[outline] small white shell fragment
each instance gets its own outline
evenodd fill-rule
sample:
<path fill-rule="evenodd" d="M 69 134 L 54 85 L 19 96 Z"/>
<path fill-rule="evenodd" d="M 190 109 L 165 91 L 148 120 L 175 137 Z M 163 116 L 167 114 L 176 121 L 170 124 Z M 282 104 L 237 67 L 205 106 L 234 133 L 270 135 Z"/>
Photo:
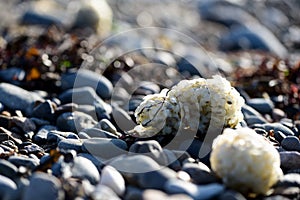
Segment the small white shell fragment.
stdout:
<path fill-rule="evenodd" d="M 249 128 L 239 128 L 235 130 L 228 128 L 224 130 L 223 134 L 218 136 L 214 141 L 210 158 L 211 166 L 213 170 L 223 181 L 225 185 L 242 193 L 246 194 L 250 193 L 261 194 L 266 194 L 271 187 L 284 175 L 280 167 L 280 157 L 275 147 L 262 136 L 257 134 L 255 131 Z"/>

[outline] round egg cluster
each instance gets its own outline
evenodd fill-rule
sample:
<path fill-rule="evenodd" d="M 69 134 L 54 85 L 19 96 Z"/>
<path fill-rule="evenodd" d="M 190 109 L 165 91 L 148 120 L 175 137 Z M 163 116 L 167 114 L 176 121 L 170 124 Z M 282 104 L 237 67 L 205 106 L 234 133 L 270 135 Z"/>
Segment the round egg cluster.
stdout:
<path fill-rule="evenodd" d="M 228 129 L 230 128 L 224 130 L 223 134 L 218 136 L 214 141 L 210 158 L 211 166 L 214 172 L 223 180 L 224 184 L 231 188 L 246 194 L 250 193 L 261 194 L 266 194 L 270 188 L 272 186 L 284 175 L 280 167 L 280 158 L 279 154 L 272 144 L 262 136 L 257 134 L 254 130 L 248 128 Z"/>
<path fill-rule="evenodd" d="M 243 120 L 243 116 L 241 110 L 244 100 L 236 89 L 230 85 L 229 81 L 218 75 L 216 75 L 209 79 L 200 78 L 191 80 L 183 80 L 169 90 L 164 89 L 160 93 L 146 96 L 143 101 L 138 107 L 135 112 L 136 120 L 138 124 L 130 134 L 141 137 L 148 137 L 157 134 L 163 134 L 161 135 L 171 134 L 175 135 L 178 131 L 188 129 L 194 132 L 198 132 L 205 134 L 213 118 L 214 126 L 235 128 L 239 122 Z"/>

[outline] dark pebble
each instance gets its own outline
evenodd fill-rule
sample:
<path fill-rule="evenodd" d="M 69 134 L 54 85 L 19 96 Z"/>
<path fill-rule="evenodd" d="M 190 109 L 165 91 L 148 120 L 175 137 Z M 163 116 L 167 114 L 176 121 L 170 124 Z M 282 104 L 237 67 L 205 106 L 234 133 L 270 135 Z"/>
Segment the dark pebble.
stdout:
<path fill-rule="evenodd" d="M 93 88 L 101 98 L 107 99 L 111 96 L 113 87 L 110 81 L 106 78 L 100 74 L 95 73 L 95 72 L 84 69 L 82 69 L 75 73 L 68 73 L 62 74 L 61 80 L 62 84 L 62 86 L 61 86 L 63 90 L 69 89 L 74 87 L 75 88 L 87 86 L 89 86 Z"/>
<path fill-rule="evenodd" d="M 283 152 L 280 152 L 281 168 L 285 170 L 289 170 L 300 169 L 300 153 L 296 151 L 287 151 Z"/>
<path fill-rule="evenodd" d="M 119 138 L 115 135 L 111 133 L 104 130 L 103 130 L 96 128 L 91 128 L 87 129 L 83 129 L 80 133 L 82 132 L 87 134 L 90 138 L 107 138 L 115 139 Z"/>
<path fill-rule="evenodd" d="M 290 174 L 285 174 L 279 181 L 276 185 L 276 187 L 300 187 L 300 174 L 294 173 L 288 173 Z"/>
<path fill-rule="evenodd" d="M 236 191 L 232 190 L 228 190 L 226 191 L 220 195 L 219 195 L 217 199 L 220 200 L 246 200 L 246 198 L 240 193 Z"/>
<path fill-rule="evenodd" d="M 55 112 L 54 103 L 53 103 L 49 100 L 44 101 L 46 102 L 41 103 L 35 107 L 34 108 L 32 114 L 33 117 L 39 118 L 51 121 L 55 120 L 54 119 L 54 114 Z"/>
<path fill-rule="evenodd" d="M 32 175 L 30 179 L 30 184 L 27 188 L 23 197 L 24 200 L 42 200 L 40 199 L 47 200 L 51 200 L 55 199 L 60 200 L 64 199 L 64 194 L 62 190 L 61 182 L 55 177 L 49 174 L 45 173 L 37 172 Z"/>
<path fill-rule="evenodd" d="M 26 115 L 27 115 L 31 116 L 35 101 L 42 100 L 39 96 L 33 93 L 23 89 L 17 86 L 6 83 L 0 83 L 0 96 L 6 98 L 1 98 L 1 103 L 6 107 L 12 110 L 20 110 Z"/>
<path fill-rule="evenodd" d="M 7 177 L 0 175 L 0 199 L 6 200 L 15 199 L 15 194 L 17 190 L 17 185 L 12 180 Z"/>
<path fill-rule="evenodd" d="M 96 93 L 94 89 L 90 87 L 79 87 L 81 88 L 76 88 L 67 90 L 60 94 L 58 98 L 59 98 L 62 104 L 71 103 L 81 104 L 86 105 L 93 105 L 94 101 L 97 99 L 99 99 L 99 97 Z"/>
<path fill-rule="evenodd" d="M 119 155 L 127 153 L 126 151 L 127 147 L 127 143 L 122 140 L 118 139 L 98 138 L 90 138 L 92 139 L 87 139 L 83 141 L 82 151 L 85 152 L 89 153 L 95 156 L 98 156 L 105 159 L 109 159 Z"/>
<path fill-rule="evenodd" d="M 15 179 L 17 177 L 18 169 L 17 167 L 10 162 L 6 161 L 8 160 L 1 159 L 0 162 L 0 174 L 7 177 L 11 179 Z"/>
<path fill-rule="evenodd" d="M 187 163 L 183 165 L 182 170 L 188 173 L 194 183 L 199 185 L 204 184 L 206 184 L 218 182 L 218 179 L 213 175 L 208 167 L 204 164 L 200 162 L 198 163 Z"/>
<path fill-rule="evenodd" d="M 58 144 L 58 148 L 62 151 L 75 150 L 76 152 L 80 152 L 82 148 L 82 141 L 81 141 L 77 139 L 65 139 L 61 140 Z"/>
<path fill-rule="evenodd" d="M 83 129 L 92 127 L 97 123 L 91 116 L 84 113 L 75 111 L 76 112 L 70 112 L 64 113 L 57 118 L 56 124 L 59 130 L 64 131 L 68 131 L 76 133 L 80 132 Z"/>
<path fill-rule="evenodd" d="M 9 157 L 8 161 L 17 166 L 17 167 L 24 166 L 32 170 L 38 166 L 39 165 L 39 161 L 38 163 L 36 159 L 35 161 L 35 159 L 23 156 L 12 156 L 10 157 Z"/>
<path fill-rule="evenodd" d="M 271 100 L 269 100 L 262 98 L 251 98 L 253 99 L 249 99 L 246 103 L 248 105 L 258 111 L 259 113 L 264 114 L 269 114 L 273 111 L 274 107 L 274 105 Z"/>
<path fill-rule="evenodd" d="M 96 188 L 91 194 L 92 199 L 101 199 L 105 200 L 103 199 L 112 200 L 121 200 L 114 191 L 110 188 L 104 185 L 98 185 Z"/>
<path fill-rule="evenodd" d="M 284 138 L 281 143 L 281 146 L 285 149 L 289 151 L 296 151 L 300 152 L 300 140 L 295 136 L 288 136 Z"/>

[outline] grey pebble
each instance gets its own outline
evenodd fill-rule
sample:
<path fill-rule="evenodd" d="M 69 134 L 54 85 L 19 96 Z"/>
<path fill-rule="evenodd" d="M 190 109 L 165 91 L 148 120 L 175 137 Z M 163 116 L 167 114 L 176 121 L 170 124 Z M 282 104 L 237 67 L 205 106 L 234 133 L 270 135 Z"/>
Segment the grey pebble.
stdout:
<path fill-rule="evenodd" d="M 100 179 L 100 175 L 98 170 L 94 164 L 89 159 L 82 157 L 75 157 L 74 162 L 71 169 L 72 177 L 76 178 L 85 179 L 89 180 L 91 184 L 96 184 L 98 183 Z"/>
<path fill-rule="evenodd" d="M 112 116 L 114 121 L 116 125 L 120 130 L 124 132 L 127 131 L 132 130 L 135 126 L 136 125 L 128 114 L 125 110 L 117 106 L 115 106 L 113 107 Z"/>
<path fill-rule="evenodd" d="M 7 177 L 11 179 L 15 179 L 17 177 L 18 169 L 17 167 L 10 162 L 6 161 L 8 160 L 1 159 L 0 162 L 0 174 Z"/>
<path fill-rule="evenodd" d="M 42 126 L 33 137 L 33 141 L 38 144 L 41 144 L 46 142 L 47 141 L 48 133 L 53 130 L 56 130 L 57 129 L 56 126 L 48 125 L 44 125 L 46 126 Z"/>
<path fill-rule="evenodd" d="M 13 155 L 15 156 L 10 156 L 7 160 L 18 167 L 23 166 L 27 167 L 32 170 L 33 169 L 39 165 L 39 161 L 38 163 L 36 159 L 35 159 L 23 156 L 17 156 Z"/>
<path fill-rule="evenodd" d="M 5 176 L 1 175 L 0 176 L 0 199 L 7 200 L 11 200 L 15 199 L 15 194 L 17 190 L 17 186 L 14 181 L 13 181 L 9 178 Z"/>
<path fill-rule="evenodd" d="M 300 187 L 300 174 L 296 173 L 288 173 L 290 174 L 285 174 L 279 181 L 276 185 L 276 187 Z"/>
<path fill-rule="evenodd" d="M 62 104 L 71 103 L 73 103 L 85 105 L 93 105 L 93 104 L 95 100 L 100 98 L 92 87 L 79 87 L 81 88 L 77 88 L 69 89 L 60 94 L 59 97 L 58 97 Z"/>
<path fill-rule="evenodd" d="M 192 200 L 192 197 L 189 196 L 185 194 L 177 194 L 169 195 L 162 191 L 160 190 L 148 189 L 143 192 L 143 194 L 142 199 L 145 200 L 161 199 L 176 200 Z"/>
<path fill-rule="evenodd" d="M 246 200 L 246 198 L 240 193 L 236 191 L 232 190 L 228 190 L 223 193 L 219 195 L 217 199 L 220 200 Z"/>
<path fill-rule="evenodd" d="M 285 149 L 289 151 L 296 151 L 300 152 L 300 139 L 299 141 L 298 137 L 294 136 L 287 136 L 282 140 L 281 145 L 284 149 Z"/>
<path fill-rule="evenodd" d="M 47 120 L 52 121 L 54 120 L 54 114 L 55 112 L 54 103 L 53 103 L 49 100 L 44 101 L 46 102 L 41 103 L 35 107 L 34 108 L 32 112 L 32 116 L 38 118 Z"/>
<path fill-rule="evenodd" d="M 11 84 L 5 83 L 0 83 L 0 96 L 6 98 L 1 98 L 1 103 L 8 108 L 12 110 L 21 110 L 26 116 L 30 116 L 32 113 L 35 101 L 42 100 L 39 96 L 33 93 Z"/>
<path fill-rule="evenodd" d="M 248 105 L 258 111 L 259 113 L 264 114 L 268 114 L 272 112 L 274 108 L 274 105 L 271 100 L 269 100 L 262 98 L 251 98 L 253 99 L 249 99 L 246 103 Z"/>
<path fill-rule="evenodd" d="M 56 124 L 58 128 L 58 130 L 64 131 L 68 131 L 76 133 L 80 132 L 83 129 L 87 128 L 91 128 L 97 123 L 91 116 L 81 112 L 76 111 L 74 112 L 67 112 L 60 115 L 57 119 Z"/>
<path fill-rule="evenodd" d="M 166 183 L 165 188 L 166 192 L 173 194 L 176 193 L 174 194 L 182 193 L 187 194 L 196 199 L 202 200 L 211 199 L 217 196 L 223 192 L 225 188 L 223 185 L 215 183 L 211 184 L 201 185 L 199 186 L 192 183 L 180 180 L 172 179 L 174 180 L 170 180 Z"/>
<path fill-rule="evenodd" d="M 282 152 L 279 152 L 280 156 L 281 166 L 282 169 L 287 170 L 291 170 L 300 169 L 300 153 L 296 151 L 286 151 Z"/>
<path fill-rule="evenodd" d="M 80 152 L 82 148 L 82 141 L 81 141 L 77 139 L 65 139 L 61 140 L 58 144 L 58 148 L 62 151 L 75 150 L 76 152 Z"/>
<path fill-rule="evenodd" d="M 211 170 L 204 164 L 200 162 L 198 163 L 187 163 L 183 165 L 182 170 L 188 173 L 195 184 L 199 184 L 199 185 L 203 184 L 216 183 L 218 180 L 216 176 L 212 174 Z"/>
<path fill-rule="evenodd" d="M 127 143 L 122 140 L 118 139 L 98 138 L 91 138 L 83 141 L 82 151 L 85 152 L 89 153 L 95 156 L 98 156 L 105 159 L 110 159 L 116 156 L 127 153 L 126 151 L 127 149 Z"/>
<path fill-rule="evenodd" d="M 42 200 L 40 199 L 47 200 L 51 200 L 55 199 L 60 200 L 64 199 L 64 195 L 60 181 L 55 177 L 49 174 L 38 172 L 32 175 L 30 179 L 30 184 L 26 190 L 24 195 L 23 200 Z"/>
<path fill-rule="evenodd" d="M 100 74 L 98 74 L 92 71 L 84 69 L 82 69 L 74 73 L 68 73 L 62 74 L 61 80 L 62 84 L 61 86 L 63 90 L 69 89 L 75 87 L 73 88 L 77 88 L 87 86 L 92 87 L 97 93 L 100 97 L 106 99 L 110 97 L 113 89 L 112 83 L 106 78 Z"/>
<path fill-rule="evenodd" d="M 81 132 L 85 133 L 91 138 L 106 138 L 117 139 L 118 137 L 118 136 L 110 132 L 96 128 L 92 127 L 94 128 L 90 128 L 81 130 Z"/>
<path fill-rule="evenodd" d="M 97 200 L 121 200 L 114 191 L 110 188 L 104 185 L 97 185 L 94 191 L 92 191 L 91 195 L 92 199 Z"/>

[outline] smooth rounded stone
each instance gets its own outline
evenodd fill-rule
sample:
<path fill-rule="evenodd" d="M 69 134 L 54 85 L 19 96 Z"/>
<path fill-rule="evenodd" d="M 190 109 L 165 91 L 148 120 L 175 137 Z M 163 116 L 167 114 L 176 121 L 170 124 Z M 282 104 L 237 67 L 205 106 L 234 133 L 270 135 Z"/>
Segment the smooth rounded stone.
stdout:
<path fill-rule="evenodd" d="M 122 196 L 125 192 L 125 181 L 121 174 L 113 167 L 109 165 L 108 165 L 104 167 L 101 172 L 101 178 L 99 184 L 101 185 L 105 185 L 111 188 L 117 195 Z"/>
<path fill-rule="evenodd" d="M 94 89 L 90 87 L 81 87 L 79 88 L 69 89 L 60 94 L 59 97 L 58 97 L 62 104 L 71 103 L 81 104 L 86 105 L 93 105 L 94 101 L 99 98 Z"/>
<path fill-rule="evenodd" d="M 267 51 L 272 53 L 279 57 L 283 58 L 287 56 L 287 50 L 271 31 L 262 25 L 258 23 L 248 23 L 248 24 L 235 27 L 231 28 L 230 32 L 222 36 L 220 40 L 219 45 L 220 50 L 225 51 L 245 50 L 249 49 L 253 49 Z M 260 104 L 255 104 L 257 107 L 254 109 L 261 109 L 260 112 L 269 111 L 268 107 L 263 107 L 262 105 L 268 106 L 269 104 L 263 101 L 260 101 Z"/>
<path fill-rule="evenodd" d="M 89 159 L 82 157 L 75 157 L 74 162 L 71 169 L 72 177 L 76 178 L 85 179 L 89 180 L 91 184 L 96 184 L 98 183 L 100 179 L 100 175 L 97 168 L 96 167 Z"/>
<path fill-rule="evenodd" d="M 81 131 L 81 132 L 78 133 L 78 137 L 81 139 L 90 139 L 91 137 L 86 133 Z"/>
<path fill-rule="evenodd" d="M 106 138 L 117 139 L 118 137 L 112 133 L 107 131 L 96 128 L 87 128 L 89 129 L 84 129 L 80 131 L 84 133 L 85 133 L 91 138 Z"/>
<path fill-rule="evenodd" d="M 149 140 L 145 141 L 138 141 L 131 145 L 129 149 L 129 155 L 132 154 L 142 154 L 150 157 L 155 160 L 158 164 L 163 165 L 168 164 L 167 161 L 167 159 L 160 144 L 155 140 Z"/>
<path fill-rule="evenodd" d="M 285 174 L 279 181 L 276 185 L 276 187 L 300 187 L 300 174 L 296 173 L 288 173 L 290 174 Z"/>
<path fill-rule="evenodd" d="M 284 135 L 289 136 L 289 135 L 292 136 L 294 135 L 293 131 L 287 127 L 280 123 L 276 122 L 274 123 L 268 123 L 263 125 L 264 128 L 268 131 L 273 130 L 274 132 L 274 133 L 278 131 L 281 131 Z"/>
<path fill-rule="evenodd" d="M 78 105 L 78 108 L 75 110 L 77 111 L 85 113 L 91 116 L 93 119 L 97 121 L 98 119 L 97 114 L 95 110 L 95 106 L 93 105 Z"/>
<path fill-rule="evenodd" d="M 145 200 L 161 199 L 176 200 L 192 200 L 192 197 L 189 196 L 184 194 L 179 194 L 169 195 L 159 190 L 148 189 L 143 192 L 143 194 L 142 199 Z"/>
<path fill-rule="evenodd" d="M 130 156 L 122 155 L 111 160 L 111 161 L 107 163 L 112 166 L 119 171 L 122 175 L 138 173 L 143 173 L 151 171 L 155 171 L 160 170 L 161 166 L 151 158 L 147 156 L 143 155 L 134 155 Z"/>
<path fill-rule="evenodd" d="M 36 101 L 42 101 L 42 98 L 41 98 L 37 95 L 33 93 L 11 84 L 5 83 L 0 83 L 0 96 L 6 98 L 1 98 L 1 103 L 6 107 L 12 110 L 19 110 L 23 112 L 26 116 L 30 116 L 32 113 L 33 108 Z"/>
<path fill-rule="evenodd" d="M 223 185 L 215 183 L 213 184 L 208 184 L 199 186 L 192 183 L 174 179 L 168 181 L 167 182 L 164 189 L 167 193 L 174 194 L 182 193 L 190 195 L 192 198 L 202 200 L 207 199 L 211 199 L 217 196 L 223 192 L 225 188 Z"/>
<path fill-rule="evenodd" d="M 39 13 L 34 12 L 36 11 L 29 10 L 25 12 L 24 12 L 20 19 L 20 24 L 25 25 L 32 25 L 49 26 L 54 25 L 58 26 L 62 26 L 62 22 L 60 20 L 53 16 L 46 15 Z"/>
<path fill-rule="evenodd" d="M 281 143 L 283 139 L 287 137 L 287 136 L 280 131 L 276 131 L 275 133 L 274 131 L 274 137 L 276 140 L 277 141 L 280 143 Z"/>
<path fill-rule="evenodd" d="M 24 166 L 32 170 L 38 166 L 39 165 L 39 161 L 38 163 L 36 159 L 35 161 L 35 159 L 23 156 L 17 156 L 13 155 L 15 156 L 10 156 L 7 160 L 13 164 L 18 167 L 23 166 Z"/>
<path fill-rule="evenodd" d="M 25 74 L 25 71 L 23 69 L 15 67 L 10 67 L 6 69 L 1 69 L 0 74 L 0 78 L 1 82 L 7 82 L 15 85 L 19 85 L 22 80 L 24 80 L 26 72 Z"/>
<path fill-rule="evenodd" d="M 71 132 L 66 132 L 62 131 L 52 130 L 53 131 L 49 131 L 49 133 L 47 135 L 47 141 L 50 142 L 57 142 L 57 143 L 61 141 L 61 140 L 68 139 L 79 139 L 79 138 L 75 133 Z"/>
<path fill-rule="evenodd" d="M 217 177 L 212 174 L 210 169 L 204 164 L 200 162 L 198 163 L 185 163 L 182 168 L 182 170 L 188 173 L 194 183 L 199 185 L 204 184 L 214 183 L 218 182 L 218 181 Z"/>
<path fill-rule="evenodd" d="M 49 125 L 45 125 L 44 127 L 43 125 L 33 137 L 33 142 L 38 143 L 36 144 L 41 144 L 46 142 L 47 141 L 48 133 L 53 130 L 56 130 L 57 129 L 56 126 Z"/>
<path fill-rule="evenodd" d="M 42 127 L 40 126 L 50 125 L 50 121 L 34 117 L 32 117 L 28 118 L 37 126 L 35 127 Z"/>
<path fill-rule="evenodd" d="M 250 126 L 254 124 L 263 124 L 267 123 L 267 120 L 264 118 L 260 116 L 245 116 L 244 119 L 247 125 Z"/>
<path fill-rule="evenodd" d="M 117 127 L 123 132 L 128 131 L 133 129 L 136 125 L 131 118 L 127 113 L 126 111 L 121 108 L 117 106 L 115 106 L 113 107 L 112 116 L 114 121 Z"/>
<path fill-rule="evenodd" d="M 273 109 L 274 109 L 274 105 L 272 101 L 267 99 L 261 98 L 254 98 L 250 99 L 245 103 L 256 110 L 262 114 L 267 114 L 272 113 Z"/>
<path fill-rule="evenodd" d="M 6 129 L 9 129 L 11 122 L 11 117 L 6 116 L 4 115 L 0 115 L 0 126 Z"/>
<path fill-rule="evenodd" d="M 143 81 L 139 83 L 138 87 L 134 92 L 135 95 L 146 95 L 158 93 L 160 92 L 160 87 L 156 84 L 152 82 L 147 81 Z"/>
<path fill-rule="evenodd" d="M 47 200 L 51 200 L 55 199 L 60 200 L 64 199 L 64 193 L 62 190 L 62 186 L 60 181 L 55 176 L 45 173 L 40 172 L 36 172 L 31 176 L 29 185 L 25 191 L 25 193 L 23 197 L 23 200 L 40 200 L 42 199 Z"/>
<path fill-rule="evenodd" d="M 291 170 L 300 169 L 300 153 L 296 151 L 286 151 L 282 152 L 279 152 L 280 156 L 281 164 L 281 168 L 284 170 Z"/>
<path fill-rule="evenodd" d="M 232 190 L 228 190 L 226 191 L 220 195 L 219 195 L 217 199 L 220 200 L 246 200 L 246 198 L 240 193 L 236 191 Z"/>
<path fill-rule="evenodd" d="M 90 138 L 92 139 L 88 139 L 84 140 L 83 144 L 82 149 L 83 152 L 87 152 L 95 156 L 98 156 L 105 159 L 110 159 L 119 155 L 127 153 L 127 145 L 124 141 L 119 139 L 99 138 Z"/>
<path fill-rule="evenodd" d="M 272 195 L 274 196 L 267 197 L 262 200 L 290 200 L 290 198 L 280 195 Z"/>
<path fill-rule="evenodd" d="M 58 148 L 63 151 L 74 150 L 77 152 L 80 152 L 82 148 L 82 141 L 81 141 L 77 139 L 63 139 L 65 140 L 61 140 L 58 144 Z"/>
<path fill-rule="evenodd" d="M 3 148 L 0 147 L 0 154 L 3 154 L 5 152 Z"/>
<path fill-rule="evenodd" d="M 126 188 L 126 192 L 124 196 L 124 200 L 140 200 L 144 199 L 143 196 L 143 190 L 140 189 L 136 187 L 134 187 L 130 185 L 129 184 Z"/>
<path fill-rule="evenodd" d="M 275 121 L 280 121 L 280 120 L 285 118 L 286 116 L 285 112 L 283 110 L 276 108 L 275 107 L 272 111 L 272 119 Z"/>
<path fill-rule="evenodd" d="M 95 126 L 98 127 L 103 130 L 114 134 L 115 135 L 120 135 L 117 132 L 117 130 L 115 126 L 107 119 L 104 119 L 100 120 L 98 124 Z"/>
<path fill-rule="evenodd" d="M 101 159 L 97 157 L 92 155 L 93 154 L 85 153 L 80 153 L 79 152 L 78 157 L 83 157 L 89 160 L 95 165 L 99 172 L 101 172 L 101 170 L 104 165 L 104 164 Z"/>
<path fill-rule="evenodd" d="M 49 100 L 44 101 L 46 102 L 41 103 L 35 107 L 34 108 L 32 112 L 32 116 L 38 118 L 45 119 L 50 121 L 54 120 L 54 114 L 55 112 L 54 103 L 53 103 Z"/>
<path fill-rule="evenodd" d="M 181 168 L 181 164 L 176 155 L 173 151 L 167 149 L 163 149 L 163 154 L 165 155 L 168 167 L 175 171 L 179 171 Z"/>
<path fill-rule="evenodd" d="M 105 77 L 100 74 L 94 72 L 89 70 L 84 69 L 80 69 L 80 70 L 74 73 L 66 73 L 62 74 L 61 79 L 61 86 L 63 90 L 74 88 L 77 88 L 87 86 L 92 87 L 97 93 L 101 98 L 107 99 L 111 96 L 113 88 L 113 86 L 111 82 Z"/>
<path fill-rule="evenodd" d="M 128 105 L 128 109 L 130 112 L 134 112 L 139 105 L 140 105 L 143 100 L 142 96 L 141 98 L 140 98 L 136 96 L 134 96 L 129 100 Z"/>
<path fill-rule="evenodd" d="M 201 16 L 202 19 L 219 23 L 229 27 L 232 26 L 241 25 L 245 24 L 249 22 L 258 22 L 255 18 L 242 8 L 236 4 L 231 3 L 227 1 L 205 1 L 200 3 L 199 4 L 199 9 Z"/>
<path fill-rule="evenodd" d="M 17 190 L 17 186 L 14 181 L 5 176 L 0 175 L 0 199 L 6 200 L 15 199 L 16 192 Z"/>
<path fill-rule="evenodd" d="M 298 151 L 299 153 L 300 149 L 300 141 L 298 137 L 294 136 L 288 136 L 284 138 L 281 143 L 281 146 L 285 149 L 289 151 Z"/>
<path fill-rule="evenodd" d="M 18 173 L 18 169 L 15 165 L 10 162 L 6 161 L 8 160 L 1 159 L 0 162 L 0 175 L 6 176 L 7 177 L 11 179 L 15 179 L 17 177 Z"/>
<path fill-rule="evenodd" d="M 0 111 L 1 113 L 4 109 L 4 107 L 2 103 L 0 101 Z"/>
<path fill-rule="evenodd" d="M 76 133 L 80 132 L 83 129 L 87 128 L 91 128 L 97 123 L 91 116 L 81 112 L 76 111 L 74 112 L 67 112 L 62 114 L 57 118 L 56 125 L 58 128 L 58 130 L 64 131 L 68 131 Z"/>
<path fill-rule="evenodd" d="M 278 195 L 283 196 L 289 199 L 299 199 L 300 195 L 300 188 L 298 187 L 276 187 L 273 192 L 272 195 Z"/>
<path fill-rule="evenodd" d="M 254 116 L 263 117 L 261 113 L 260 113 L 256 110 L 250 106 L 246 104 L 243 105 L 241 110 L 244 116 Z"/>
<path fill-rule="evenodd" d="M 92 199 L 97 200 L 121 200 L 113 190 L 107 186 L 103 185 L 97 185 L 95 189 L 91 194 Z"/>

